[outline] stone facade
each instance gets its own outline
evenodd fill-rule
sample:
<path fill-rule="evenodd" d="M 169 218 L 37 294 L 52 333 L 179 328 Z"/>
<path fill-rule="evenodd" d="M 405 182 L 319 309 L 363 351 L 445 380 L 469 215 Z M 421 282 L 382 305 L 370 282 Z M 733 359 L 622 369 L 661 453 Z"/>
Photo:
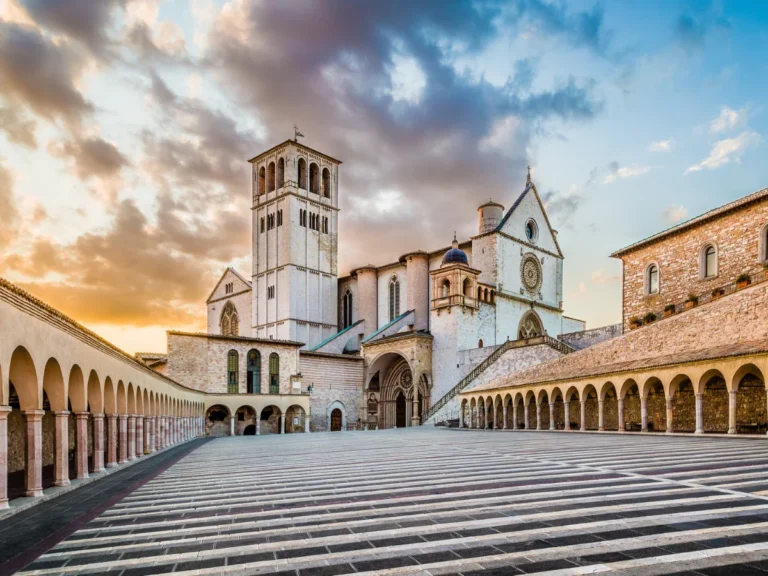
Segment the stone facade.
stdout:
<path fill-rule="evenodd" d="M 311 384 L 312 390 L 310 398 L 311 410 L 310 431 L 329 431 L 328 409 L 332 406 L 340 406 L 348 425 L 355 425 L 364 418 L 363 397 L 361 390 L 361 383 L 364 379 L 364 360 L 358 356 L 335 355 L 305 352 L 301 352 L 300 357 L 303 383 L 306 390 Z"/>
<path fill-rule="evenodd" d="M 726 211 L 716 210 L 712 216 L 703 215 L 690 224 L 672 228 L 669 234 L 662 233 L 658 239 L 640 243 L 615 253 L 623 261 L 623 321 L 625 330 L 629 330 L 629 320 L 634 317 L 641 318 L 650 311 L 660 316 L 667 304 L 681 305 L 690 295 L 709 296 L 714 289 L 733 283 L 743 272 L 751 275 L 753 279 L 763 279 L 766 259 L 765 239 L 768 222 L 768 189 L 755 195 L 747 202 Z M 703 275 L 703 252 L 707 246 L 714 246 L 716 253 L 716 271 L 710 278 Z M 659 267 L 659 288 L 657 294 L 648 294 L 646 272 L 651 263 Z"/>
<path fill-rule="evenodd" d="M 615 324 L 588 330 L 565 333 L 559 336 L 559 339 L 573 348 L 579 350 L 584 349 L 619 336 L 622 334 L 622 324 Z"/>

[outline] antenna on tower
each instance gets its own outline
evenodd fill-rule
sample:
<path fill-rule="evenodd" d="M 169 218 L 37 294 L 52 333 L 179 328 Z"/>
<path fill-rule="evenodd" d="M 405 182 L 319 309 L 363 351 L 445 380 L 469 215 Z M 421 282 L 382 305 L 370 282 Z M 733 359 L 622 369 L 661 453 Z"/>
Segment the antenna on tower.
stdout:
<path fill-rule="evenodd" d="M 304 136 L 299 130 L 298 126 L 295 123 L 294 126 L 294 141 L 297 142 L 299 137 L 304 137 Z"/>
<path fill-rule="evenodd" d="M 531 168 L 529 164 L 527 168 L 527 173 L 526 186 L 530 186 L 532 184 L 531 173 Z"/>

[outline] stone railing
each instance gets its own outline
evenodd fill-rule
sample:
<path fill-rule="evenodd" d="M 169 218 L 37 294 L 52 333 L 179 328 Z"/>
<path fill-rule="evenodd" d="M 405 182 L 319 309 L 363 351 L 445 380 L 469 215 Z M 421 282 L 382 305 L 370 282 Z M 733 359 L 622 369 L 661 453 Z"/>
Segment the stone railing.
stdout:
<path fill-rule="evenodd" d="M 474 298 L 460 294 L 453 295 L 437 298 L 432 300 L 432 310 L 456 305 L 461 305 L 473 308 L 478 308 L 478 302 L 476 298 Z"/>

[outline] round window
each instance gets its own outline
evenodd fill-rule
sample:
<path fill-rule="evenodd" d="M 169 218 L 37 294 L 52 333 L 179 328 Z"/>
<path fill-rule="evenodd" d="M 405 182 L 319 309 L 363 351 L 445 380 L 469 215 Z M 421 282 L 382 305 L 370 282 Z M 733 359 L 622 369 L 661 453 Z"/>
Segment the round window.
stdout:
<path fill-rule="evenodd" d="M 525 231 L 527 239 L 531 242 L 535 242 L 537 238 L 538 234 L 538 228 L 536 222 L 531 219 L 526 222 Z"/>

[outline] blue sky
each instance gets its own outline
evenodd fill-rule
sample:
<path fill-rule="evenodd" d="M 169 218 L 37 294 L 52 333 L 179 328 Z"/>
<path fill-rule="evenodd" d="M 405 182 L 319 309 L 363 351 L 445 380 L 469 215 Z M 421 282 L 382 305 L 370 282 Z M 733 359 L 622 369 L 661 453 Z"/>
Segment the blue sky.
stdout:
<path fill-rule="evenodd" d="M 545 0 L 440 2 L 422 1 L 287 0 L 283 2 L 231 0 L 0 0 L 0 272 L 129 350 L 164 350 L 166 328 L 203 329 L 203 300 L 225 266 L 232 265 L 247 274 L 250 260 L 249 157 L 291 136 L 293 123 L 299 123 L 307 143 L 343 160 L 341 183 L 340 254 L 342 271 L 366 262 L 385 263 L 414 248 L 434 249 L 448 244 L 455 228 L 465 239 L 476 231 L 476 206 L 491 197 L 509 206 L 522 188 L 529 163 L 565 252 L 565 312 L 596 326 L 620 320 L 620 263 L 607 257 L 612 251 L 680 221 L 767 186 L 765 97 L 768 81 L 768 4 L 755 2 L 550 2 Z"/>

